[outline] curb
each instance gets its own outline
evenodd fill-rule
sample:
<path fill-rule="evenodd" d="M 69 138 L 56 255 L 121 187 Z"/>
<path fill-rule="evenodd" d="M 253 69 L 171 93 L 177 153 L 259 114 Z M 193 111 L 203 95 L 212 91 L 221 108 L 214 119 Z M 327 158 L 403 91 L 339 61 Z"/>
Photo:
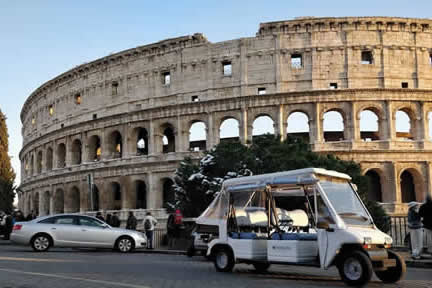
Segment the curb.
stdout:
<path fill-rule="evenodd" d="M 407 267 L 416 268 L 432 268 L 432 262 L 423 262 L 417 261 L 405 260 L 406 265 Z"/>
<path fill-rule="evenodd" d="M 142 250 L 137 250 L 137 252 L 148 254 L 157 254 L 174 255 L 186 255 L 186 251 L 180 250 L 167 250 L 149 249 L 144 249 Z"/>

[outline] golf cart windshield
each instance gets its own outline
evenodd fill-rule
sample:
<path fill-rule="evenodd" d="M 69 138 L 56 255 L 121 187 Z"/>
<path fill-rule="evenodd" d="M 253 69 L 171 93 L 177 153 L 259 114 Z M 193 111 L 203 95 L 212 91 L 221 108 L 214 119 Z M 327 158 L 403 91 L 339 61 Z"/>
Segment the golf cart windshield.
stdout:
<path fill-rule="evenodd" d="M 321 181 L 320 184 L 332 205 L 336 211 L 339 216 L 343 219 L 346 224 L 351 225 L 371 225 L 372 223 L 369 214 L 364 207 L 349 182 L 335 182 Z"/>

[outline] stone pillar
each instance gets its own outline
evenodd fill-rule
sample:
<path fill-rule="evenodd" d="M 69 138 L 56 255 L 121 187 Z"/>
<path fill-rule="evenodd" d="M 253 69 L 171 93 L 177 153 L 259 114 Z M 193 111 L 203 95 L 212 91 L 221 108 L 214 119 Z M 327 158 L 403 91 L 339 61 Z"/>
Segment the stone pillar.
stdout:
<path fill-rule="evenodd" d="M 323 120 L 321 116 L 321 110 L 320 103 L 315 103 L 314 108 L 314 115 L 311 115 L 309 120 L 310 138 L 310 142 L 311 144 L 318 143 L 322 143 L 323 141 L 323 130 L 322 128 Z"/>
<path fill-rule="evenodd" d="M 174 128 L 175 140 L 175 152 L 184 152 L 189 150 L 187 146 L 189 143 L 188 135 L 189 135 L 188 127 L 186 127 L 185 123 L 182 123 L 181 117 L 177 117 L 176 123 L 176 127 Z"/>
<path fill-rule="evenodd" d="M 393 110 L 393 107 L 392 102 L 388 101 L 387 100 L 385 104 L 386 114 L 386 124 L 385 139 L 390 142 L 395 140 L 396 136 L 395 124 L 396 118 L 395 120 L 395 115 L 392 110 Z"/>
<path fill-rule="evenodd" d="M 287 131 L 287 124 L 285 110 L 283 104 L 281 104 L 280 106 L 279 104 L 278 118 L 277 123 L 275 120 L 275 134 L 279 134 L 280 136 L 281 141 L 283 141 L 286 139 Z"/>
<path fill-rule="evenodd" d="M 239 127 L 239 138 L 242 144 L 247 144 L 249 141 L 251 144 L 252 140 L 252 125 L 249 125 L 248 120 L 248 113 L 247 108 L 242 108 L 241 115 L 241 119 Z"/>
<path fill-rule="evenodd" d="M 416 138 L 421 141 L 429 140 L 429 131 L 428 112 L 425 108 L 424 106 L 424 102 L 420 102 L 419 105 L 419 111 L 416 125 L 417 129 Z"/>
<path fill-rule="evenodd" d="M 351 111 L 350 116 L 351 120 L 349 128 L 347 128 L 351 130 L 351 136 L 349 139 L 349 140 L 354 141 L 359 141 L 361 140 L 360 129 L 360 116 L 357 112 L 357 103 L 355 102 L 351 102 Z"/>
<path fill-rule="evenodd" d="M 217 127 L 214 127 L 215 123 L 214 122 L 214 117 L 212 113 L 209 113 L 208 116 L 208 120 L 207 122 L 208 124 L 206 128 L 206 148 L 208 151 L 211 150 L 212 147 L 215 146 L 217 141 L 219 137 L 219 133 L 216 133 L 216 131 L 218 131 Z"/>
<path fill-rule="evenodd" d="M 122 209 L 135 209 L 136 207 L 136 193 L 135 188 L 131 180 L 130 176 L 121 176 L 120 179 L 122 202 Z"/>
<path fill-rule="evenodd" d="M 148 186 L 147 193 L 146 198 L 147 196 L 147 208 L 150 209 L 154 209 L 159 208 L 158 203 L 159 194 L 162 195 L 162 191 L 159 182 L 157 178 L 154 174 L 150 172 L 147 176 L 147 180 Z"/>
<path fill-rule="evenodd" d="M 38 212 L 39 216 L 43 216 L 45 215 L 44 210 L 44 193 L 46 193 L 42 190 L 41 190 L 38 195 L 39 197 L 39 201 L 38 205 L 39 203 Z"/>
<path fill-rule="evenodd" d="M 90 199 L 89 194 L 90 196 L 89 186 L 87 182 L 88 181 L 81 181 L 79 185 L 80 191 L 80 212 L 88 211 L 91 210 L 90 204 Z"/>
<path fill-rule="evenodd" d="M 392 167 L 390 176 L 390 180 L 394 180 L 389 183 L 393 183 L 394 187 L 394 192 L 393 199 L 390 200 L 389 202 L 393 202 L 391 200 L 395 203 L 400 203 L 402 202 L 401 187 L 401 182 L 400 178 L 398 174 L 398 164 L 394 162 L 392 162 Z"/>
<path fill-rule="evenodd" d="M 72 141 L 70 137 L 68 136 L 67 138 L 66 136 L 65 143 L 66 153 L 65 158 L 65 167 L 67 167 L 71 165 L 72 161 Z"/>

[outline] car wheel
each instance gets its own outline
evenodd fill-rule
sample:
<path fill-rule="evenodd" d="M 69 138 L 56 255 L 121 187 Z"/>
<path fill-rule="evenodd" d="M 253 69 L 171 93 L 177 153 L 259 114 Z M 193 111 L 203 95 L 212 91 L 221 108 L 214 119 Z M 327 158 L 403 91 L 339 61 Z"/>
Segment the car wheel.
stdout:
<path fill-rule="evenodd" d="M 37 235 L 36 235 L 32 238 L 31 243 L 33 250 L 37 252 L 42 252 L 47 251 L 50 247 L 52 242 L 51 241 L 51 237 L 46 234 L 39 234 Z"/>
<path fill-rule="evenodd" d="M 361 251 L 355 251 L 344 256 L 344 257 L 340 262 L 338 266 L 339 273 L 342 279 L 347 285 L 352 286 L 362 286 L 369 282 L 372 276 L 373 270 L 371 261 L 365 253 Z"/>
<path fill-rule="evenodd" d="M 382 281 L 385 283 L 393 283 L 397 282 L 403 278 L 406 272 L 406 266 L 405 262 L 400 255 L 392 251 L 388 251 L 388 258 L 391 259 L 395 259 L 396 261 L 396 266 L 394 267 L 389 267 L 387 270 L 383 271 L 375 271 L 376 276 Z"/>
<path fill-rule="evenodd" d="M 134 244 L 133 239 L 132 239 L 129 237 L 122 237 L 117 240 L 116 248 L 120 251 L 120 252 L 125 253 L 131 252 L 134 248 Z"/>
<path fill-rule="evenodd" d="M 260 272 L 261 273 L 266 272 L 269 268 L 271 264 L 269 263 L 257 262 L 252 264 L 253 265 L 256 272 Z"/>
<path fill-rule="evenodd" d="M 214 263 L 215 267 L 218 272 L 230 272 L 232 271 L 235 264 L 234 258 L 232 252 L 228 249 L 223 247 L 217 249 L 214 255 Z"/>

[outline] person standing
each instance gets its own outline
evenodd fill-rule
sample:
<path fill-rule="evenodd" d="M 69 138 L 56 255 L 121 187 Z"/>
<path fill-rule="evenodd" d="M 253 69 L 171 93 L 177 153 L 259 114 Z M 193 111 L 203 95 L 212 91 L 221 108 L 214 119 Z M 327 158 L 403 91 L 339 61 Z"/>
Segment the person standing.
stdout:
<path fill-rule="evenodd" d="M 116 228 L 120 227 L 120 222 L 119 218 L 117 214 L 117 212 L 114 212 L 111 218 L 111 225 L 112 227 L 116 227 Z"/>
<path fill-rule="evenodd" d="M 147 249 L 154 249 L 153 244 L 153 238 L 155 226 L 157 224 L 157 220 L 152 216 L 151 212 L 147 212 L 144 221 L 144 227 L 147 239 Z"/>
<path fill-rule="evenodd" d="M 421 259 L 421 254 L 423 247 L 423 234 L 422 227 L 421 218 L 418 212 L 418 202 L 413 201 L 408 204 L 409 211 L 408 212 L 408 227 L 410 231 L 411 248 L 411 252 L 412 258 L 416 260 Z"/>
<path fill-rule="evenodd" d="M 431 195 L 427 195 L 425 203 L 420 206 L 419 213 L 420 217 L 422 217 L 422 221 L 425 233 L 426 233 L 426 237 L 428 246 L 428 253 L 432 253 L 432 197 Z"/>
<path fill-rule="evenodd" d="M 137 224 L 137 220 L 132 211 L 130 211 L 129 214 L 127 221 L 126 229 L 132 230 L 136 230 Z"/>
<path fill-rule="evenodd" d="M 109 212 L 106 216 L 106 223 L 111 226 L 112 226 L 112 216 Z"/>
<path fill-rule="evenodd" d="M 103 217 L 101 212 L 97 212 L 95 217 L 100 220 L 104 222 L 105 222 L 105 221 L 104 217 Z"/>

